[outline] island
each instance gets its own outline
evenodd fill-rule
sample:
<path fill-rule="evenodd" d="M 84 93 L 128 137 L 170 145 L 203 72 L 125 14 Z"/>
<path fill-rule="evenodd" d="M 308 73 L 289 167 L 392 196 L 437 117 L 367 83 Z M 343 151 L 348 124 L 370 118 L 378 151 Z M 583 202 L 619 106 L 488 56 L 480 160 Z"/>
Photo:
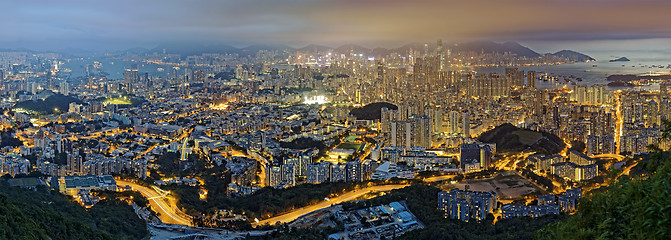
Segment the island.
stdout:
<path fill-rule="evenodd" d="M 631 61 L 626 57 L 620 57 L 620 58 L 609 60 L 609 62 L 626 62 Z"/>

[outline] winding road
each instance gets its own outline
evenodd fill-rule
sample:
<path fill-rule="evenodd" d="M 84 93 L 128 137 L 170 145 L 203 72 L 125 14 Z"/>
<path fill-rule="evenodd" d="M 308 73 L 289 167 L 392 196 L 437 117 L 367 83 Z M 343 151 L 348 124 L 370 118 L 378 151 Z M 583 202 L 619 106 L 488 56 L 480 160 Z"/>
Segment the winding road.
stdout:
<path fill-rule="evenodd" d="M 121 187 L 130 186 L 133 190 L 138 191 L 150 201 L 151 209 L 158 213 L 159 213 L 159 217 L 163 223 L 172 224 L 184 225 L 188 226 L 192 226 L 191 220 L 186 217 L 187 215 L 184 213 L 177 207 L 175 202 L 170 203 L 166 203 L 167 197 L 167 195 L 158 193 L 156 190 L 131 182 L 126 181 L 118 179 L 115 179 L 117 183 L 117 186 Z"/>
<path fill-rule="evenodd" d="M 372 192 L 383 192 L 401 188 L 409 186 L 407 183 L 403 185 L 385 185 L 366 187 L 366 188 L 350 191 L 328 200 L 324 200 L 316 204 L 303 207 L 281 215 L 267 219 L 262 220 L 257 223 L 253 223 L 253 226 L 261 225 L 266 224 L 273 225 L 278 222 L 285 223 L 290 222 L 306 214 L 329 207 L 333 205 L 339 204 L 345 202 L 352 201 L 362 196 L 367 193 Z"/>

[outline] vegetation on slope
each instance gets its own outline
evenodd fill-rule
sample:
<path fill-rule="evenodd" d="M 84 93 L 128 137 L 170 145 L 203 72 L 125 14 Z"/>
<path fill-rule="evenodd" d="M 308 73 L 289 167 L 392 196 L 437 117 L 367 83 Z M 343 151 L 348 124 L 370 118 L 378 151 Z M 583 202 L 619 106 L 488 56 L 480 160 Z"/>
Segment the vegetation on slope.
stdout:
<path fill-rule="evenodd" d="M 564 215 L 548 215 L 538 218 L 531 218 L 527 217 L 501 220 L 493 224 L 493 216 L 489 216 L 485 221 L 479 222 L 474 221 L 466 222 L 444 218 L 442 214 L 437 208 L 437 193 L 441 190 L 437 188 L 425 185 L 415 185 L 400 189 L 393 190 L 385 195 L 371 199 L 357 202 L 351 202 L 343 204 L 344 210 L 352 210 L 384 204 L 388 204 L 395 201 L 405 200 L 410 211 L 420 219 L 426 228 L 412 231 L 396 237 L 395 239 L 430 239 L 434 240 L 449 239 L 508 239 L 515 240 L 532 239 L 536 231 L 546 225 L 563 219 Z M 258 239 L 324 239 L 330 234 L 343 230 L 339 228 L 301 229 L 288 229 L 284 228 Z"/>
<path fill-rule="evenodd" d="M 558 137 L 550 133 L 534 131 L 525 129 L 518 128 L 508 123 L 506 123 L 482 134 L 478 138 L 479 141 L 489 143 L 496 143 L 497 152 L 520 152 L 526 150 L 534 151 L 548 155 L 559 153 L 565 148 L 566 144 Z"/>
<path fill-rule="evenodd" d="M 380 120 L 381 116 L 381 109 L 386 108 L 397 111 L 398 107 L 390 103 L 382 102 L 378 102 L 376 103 L 372 103 L 360 108 L 355 108 L 350 111 L 350 115 L 354 116 L 359 120 Z"/>
<path fill-rule="evenodd" d="M 209 191 L 207 201 L 199 200 L 198 187 L 171 185 L 165 188 L 169 189 L 178 196 L 180 206 L 185 208 L 189 212 L 193 213 L 198 212 L 204 213 L 211 212 L 216 209 L 231 209 L 237 212 L 244 213 L 251 218 L 256 218 L 263 219 L 280 214 L 289 210 L 307 206 L 321 201 L 326 197 L 354 189 L 357 185 L 364 186 L 366 183 L 340 182 L 334 183 L 310 184 L 304 184 L 285 189 L 263 188 L 249 196 L 235 198 L 231 198 L 227 196 L 225 191 L 215 194 Z"/>
<path fill-rule="evenodd" d="M 546 227 L 538 232 L 537 239 L 667 239 L 671 234 L 671 158 L 668 150 L 663 151 L 653 146 L 656 151 L 648 156 L 645 168 L 650 173 L 649 177 L 645 177 L 632 179 L 627 177 L 622 178 L 615 184 L 584 199 L 580 202 L 577 212 L 565 220 Z M 664 136 L 669 136 L 671 130 L 666 130 Z"/>
<path fill-rule="evenodd" d="M 80 104 L 84 102 L 74 97 L 59 94 L 54 95 L 50 96 L 44 100 L 26 101 L 16 103 L 13 109 L 22 109 L 30 112 L 31 111 L 44 114 L 49 114 L 67 112 L 69 108 L 69 104 L 73 102 Z"/>
<path fill-rule="evenodd" d="M 411 231 L 397 238 L 398 239 L 430 239 L 434 240 L 445 239 L 532 239 L 536 230 L 550 223 L 556 222 L 565 216 L 559 215 L 549 215 L 542 217 L 533 219 L 528 217 L 509 219 L 504 219 L 492 224 L 493 216 L 491 215 L 485 220 L 481 222 L 465 222 L 458 220 L 448 219 L 444 218 L 441 212 L 437 209 L 438 203 L 437 195 L 440 189 L 425 185 L 414 185 L 401 189 L 392 190 L 389 194 L 361 202 L 344 204 L 344 208 L 350 210 L 390 203 L 391 202 L 405 200 L 410 211 L 415 215 L 425 224 L 425 228 Z"/>
<path fill-rule="evenodd" d="M 59 193 L 50 191 L 43 187 L 39 187 L 37 192 L 16 187 L 10 187 L 4 179 L 0 183 L 0 239 L 108 239 L 113 240 L 142 239 L 148 236 L 145 222 L 136 216 L 131 206 L 115 199 L 107 199 L 103 200 L 87 211 L 85 209 Z"/>

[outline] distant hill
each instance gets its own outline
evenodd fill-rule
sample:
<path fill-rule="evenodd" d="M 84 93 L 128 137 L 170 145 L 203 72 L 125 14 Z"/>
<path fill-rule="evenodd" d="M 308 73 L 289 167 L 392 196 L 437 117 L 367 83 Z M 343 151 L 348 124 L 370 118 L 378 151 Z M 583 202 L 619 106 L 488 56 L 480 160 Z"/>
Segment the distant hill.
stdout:
<path fill-rule="evenodd" d="M 356 53 L 367 54 L 371 53 L 371 49 L 369 49 L 365 47 L 353 44 L 345 44 L 347 45 L 343 45 L 335 49 L 334 51 L 338 53 L 351 53 L 349 52 Z"/>
<path fill-rule="evenodd" d="M 423 44 L 417 43 L 409 43 L 411 44 L 406 44 L 400 47 L 388 50 L 387 54 L 390 52 L 394 52 L 404 54 L 409 54 L 409 52 L 411 49 L 415 50 L 419 50 L 423 49 Z M 381 53 L 380 49 L 378 48 L 376 53 Z"/>
<path fill-rule="evenodd" d="M 135 214 L 132 207 L 125 202 L 114 198 L 103 199 L 91 208 L 86 209 L 70 198 L 59 193 L 50 191 L 43 186 L 37 186 L 36 191 L 15 187 L 11 187 L 4 179 L 0 181 L 0 219 L 0 239 L 89 239 L 114 240 L 149 239 L 149 233 L 146 228 L 146 223 Z"/>
<path fill-rule="evenodd" d="M 620 57 L 620 58 L 609 60 L 609 62 L 626 62 L 631 61 L 626 57 Z"/>
<path fill-rule="evenodd" d="M 535 151 L 539 153 L 548 154 L 555 154 L 560 152 L 565 148 L 566 144 L 558 137 L 550 133 L 534 131 L 520 128 L 513 126 L 512 124 L 506 123 L 482 134 L 478 138 L 479 141 L 487 143 L 496 143 L 497 151 L 504 152 L 521 152 L 527 150 Z"/>
<path fill-rule="evenodd" d="M 145 53 L 151 50 L 141 47 L 133 47 L 135 48 L 131 48 L 123 51 L 126 52 L 136 54 L 140 54 Z"/>
<path fill-rule="evenodd" d="M 80 104 L 84 103 L 81 100 L 70 96 L 65 96 L 61 94 L 56 94 L 51 96 L 50 96 L 44 100 L 31 100 L 27 101 L 19 102 L 14 105 L 13 109 L 22 109 L 39 113 L 48 114 L 52 114 L 56 112 L 56 110 L 59 112 L 67 112 L 69 109 L 69 103 L 75 102 Z"/>
<path fill-rule="evenodd" d="M 290 51 L 296 50 L 286 45 L 275 45 L 259 44 L 255 44 L 242 48 L 239 49 L 242 54 L 247 55 L 255 55 L 258 51 L 262 50 L 277 51 L 292 50 Z"/>
<path fill-rule="evenodd" d="M 228 45 L 224 44 L 163 44 L 152 49 L 147 53 L 162 53 L 165 48 L 166 53 L 177 54 L 184 56 L 197 55 L 201 55 L 204 53 L 217 53 L 221 54 L 232 53 L 241 53 L 240 49 L 233 46 Z"/>
<path fill-rule="evenodd" d="M 60 49 L 56 51 L 58 52 L 66 55 L 79 57 L 92 55 L 94 53 L 92 52 L 87 50 L 76 48 L 63 48 L 65 49 Z"/>
<path fill-rule="evenodd" d="M 657 151 L 644 157 L 645 161 L 638 161 L 636 167 L 645 166 L 649 171 L 645 177 L 634 177 L 633 170 L 627 175 L 623 175 L 614 183 L 583 193 L 584 199 L 581 199 L 576 213 L 555 224 L 546 226 L 537 232 L 537 239 L 668 239 L 671 234 L 669 208 L 671 201 L 669 190 L 669 179 L 671 179 L 671 163 L 668 159 L 669 151 Z"/>
<path fill-rule="evenodd" d="M 534 58 L 538 58 L 542 56 L 540 54 L 530 49 L 515 42 L 498 43 L 489 41 L 473 41 L 475 42 L 470 42 L 458 44 L 452 47 L 453 51 L 462 52 L 474 52 L 497 53 L 502 54 L 508 52 L 516 55 L 521 57 Z"/>
<path fill-rule="evenodd" d="M 563 50 L 552 54 L 555 56 L 565 58 L 574 61 L 579 62 L 596 61 L 596 59 L 584 54 L 570 50 Z"/>
<path fill-rule="evenodd" d="M 311 44 L 304 47 L 296 49 L 296 51 L 304 53 L 309 53 L 326 52 L 332 50 L 333 48 L 325 46 L 315 44 Z"/>
<path fill-rule="evenodd" d="M 360 108 L 355 108 L 350 111 L 350 115 L 354 116 L 359 120 L 379 120 L 381 117 L 381 109 L 386 108 L 396 110 L 399 108 L 397 106 L 390 103 L 382 102 L 378 102 L 376 103 L 372 103 Z"/>
<path fill-rule="evenodd" d="M 423 43 L 410 43 L 396 48 L 385 48 L 381 47 L 369 48 L 354 44 L 345 44 L 336 48 L 328 46 L 313 44 L 298 48 L 293 48 L 285 45 L 277 44 L 256 44 L 240 48 L 224 44 L 164 44 L 149 50 L 138 48 L 126 50 L 129 52 L 137 54 L 146 53 L 162 53 L 164 49 L 165 52 L 184 56 L 195 55 L 200 55 L 204 53 L 237 54 L 245 56 L 249 55 L 254 56 L 259 50 L 282 51 L 294 51 L 312 54 L 330 52 L 345 54 L 352 52 L 359 53 L 371 56 L 383 57 L 392 53 L 404 54 L 409 54 L 411 50 L 423 52 L 426 48 L 431 52 L 436 52 L 437 44 L 430 44 L 427 46 Z M 503 54 L 508 53 L 514 54 L 519 57 L 536 58 L 542 57 L 543 55 L 531 49 L 516 42 L 510 42 L 500 43 L 489 41 L 473 41 L 462 43 L 444 44 L 444 49 L 450 49 L 454 53 L 474 52 L 495 53 Z M 569 50 L 563 50 L 551 55 L 581 62 L 596 60 L 584 54 Z"/>
<path fill-rule="evenodd" d="M 636 75 L 632 74 L 618 74 L 614 75 L 611 75 L 607 76 L 606 80 L 611 81 L 621 81 L 625 82 L 627 81 L 638 80 L 640 77 Z"/>

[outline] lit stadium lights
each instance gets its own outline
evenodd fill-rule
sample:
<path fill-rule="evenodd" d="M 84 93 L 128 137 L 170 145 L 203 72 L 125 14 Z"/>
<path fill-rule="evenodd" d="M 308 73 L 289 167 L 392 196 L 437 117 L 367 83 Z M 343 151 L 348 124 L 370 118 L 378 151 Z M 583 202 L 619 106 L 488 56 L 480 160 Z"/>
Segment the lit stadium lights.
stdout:
<path fill-rule="evenodd" d="M 211 107 L 212 109 L 217 110 L 226 110 L 228 108 L 228 104 L 222 103 L 223 104 L 219 104 Z"/>
<path fill-rule="evenodd" d="M 310 98 L 306 97 L 304 99 L 304 103 L 307 104 L 322 104 L 327 103 L 327 98 L 324 96 L 314 96 Z"/>

